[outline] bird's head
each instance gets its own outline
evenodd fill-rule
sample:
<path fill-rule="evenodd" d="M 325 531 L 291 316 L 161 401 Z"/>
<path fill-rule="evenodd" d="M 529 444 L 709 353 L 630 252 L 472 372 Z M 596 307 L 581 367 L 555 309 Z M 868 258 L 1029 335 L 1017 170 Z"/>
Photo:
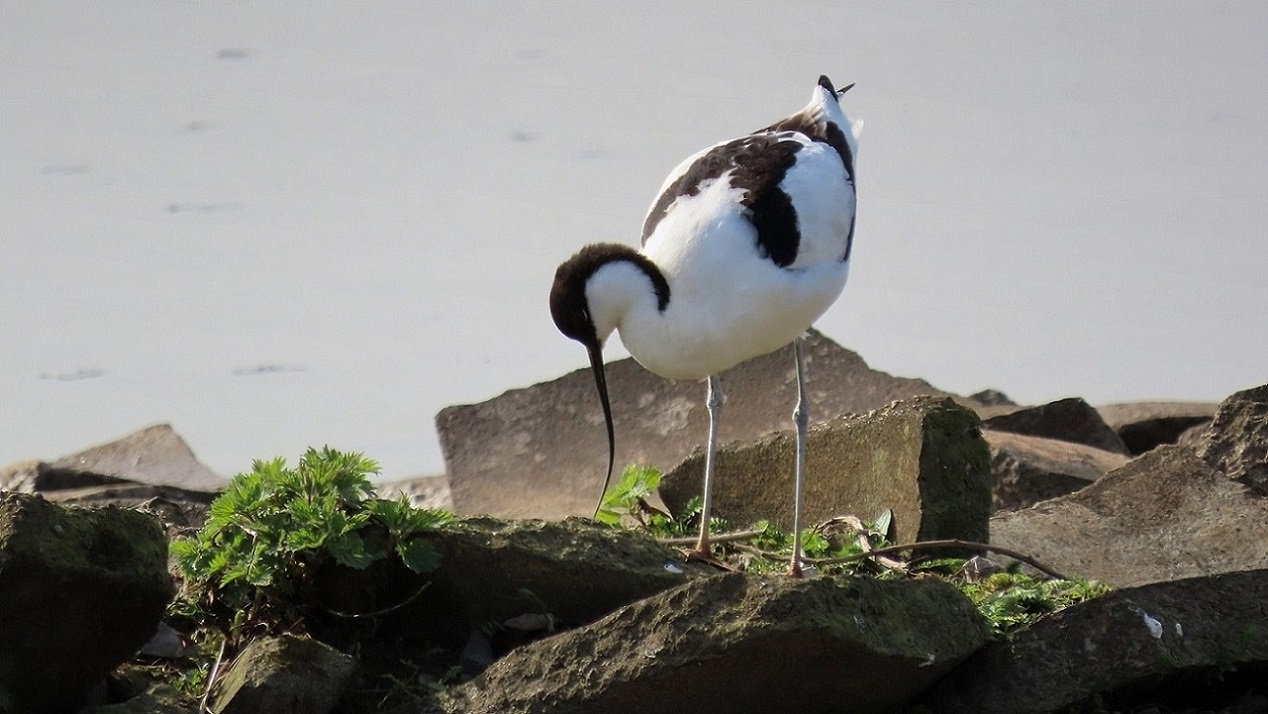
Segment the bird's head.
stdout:
<path fill-rule="evenodd" d="M 586 246 L 558 267 L 550 295 L 550 309 L 555 326 L 566 336 L 579 342 L 586 348 L 600 398 L 609 442 L 609 460 L 600 502 L 610 483 L 615 457 L 614 427 L 602 351 L 605 341 L 615 328 L 620 315 L 634 295 L 640 293 L 653 295 L 658 309 L 664 310 L 669 298 L 669 288 L 660 272 L 647 258 L 627 245 L 600 243 Z"/>
<path fill-rule="evenodd" d="M 595 250 L 596 246 L 587 246 L 558 267 L 550 295 L 550 308 L 553 321 L 562 334 L 579 342 L 586 348 L 598 391 L 604 416 L 609 444 L 609 455 L 607 471 L 599 505 L 609 485 L 615 457 L 614 428 L 606 379 L 602 350 L 606 335 L 600 337 L 592 314 L 587 293 L 587 286 L 596 271 L 608 261 Z"/>

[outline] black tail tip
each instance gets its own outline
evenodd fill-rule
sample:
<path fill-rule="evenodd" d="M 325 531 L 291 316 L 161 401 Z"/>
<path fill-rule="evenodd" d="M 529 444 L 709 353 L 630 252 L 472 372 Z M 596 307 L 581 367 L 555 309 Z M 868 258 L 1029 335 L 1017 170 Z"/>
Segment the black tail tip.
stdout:
<path fill-rule="evenodd" d="M 855 86 L 853 82 L 839 89 L 836 89 L 830 79 L 825 75 L 821 75 L 818 82 L 818 86 L 826 90 L 838 98 L 850 89 Z"/>

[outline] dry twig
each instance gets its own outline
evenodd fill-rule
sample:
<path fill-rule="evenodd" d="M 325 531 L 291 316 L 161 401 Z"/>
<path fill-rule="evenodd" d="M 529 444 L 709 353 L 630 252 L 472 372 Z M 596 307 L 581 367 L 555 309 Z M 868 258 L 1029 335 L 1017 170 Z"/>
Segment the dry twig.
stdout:
<path fill-rule="evenodd" d="M 954 539 L 944 539 L 889 546 L 838 558 L 809 559 L 805 562 L 814 565 L 825 565 L 840 564 L 891 553 L 912 550 L 952 548 L 965 548 L 983 550 L 998 553 L 1025 563 L 1054 578 L 1064 580 L 1070 579 L 1054 569 L 1027 555 L 1010 549 L 983 543 Z"/>

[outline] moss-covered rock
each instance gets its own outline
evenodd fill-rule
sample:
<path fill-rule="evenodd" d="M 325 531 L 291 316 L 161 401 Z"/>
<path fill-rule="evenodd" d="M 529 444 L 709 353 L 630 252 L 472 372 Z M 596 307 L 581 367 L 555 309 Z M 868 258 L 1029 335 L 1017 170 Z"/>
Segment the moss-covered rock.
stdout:
<path fill-rule="evenodd" d="M 865 414 L 841 417 L 812 427 L 808 436 L 805 517 L 809 523 L 848 513 L 868 521 L 884 510 L 891 509 L 898 543 L 941 538 L 957 538 L 982 542 L 988 537 L 992 483 L 988 446 L 981 435 L 977 414 L 947 398 L 914 397 Z M 792 526 L 795 435 L 791 430 L 771 434 L 752 443 L 728 445 L 719 450 L 714 494 L 714 512 L 738 527 L 767 517 L 784 530 Z M 678 513 L 688 499 L 701 491 L 704 456 L 698 452 L 662 478 L 660 493 L 673 511 Z"/>
<path fill-rule="evenodd" d="M 514 521 L 475 517 L 451 524 L 426 537 L 441 556 L 437 570 L 419 577 L 428 581 L 426 589 L 410 604 L 384 618 L 380 630 L 404 638 L 453 646 L 463 643 L 474 630 L 524 614 L 547 614 L 559 629 L 586 624 L 628 603 L 680 585 L 696 574 L 714 572 L 705 565 L 684 563 L 680 554 L 643 533 L 613 528 L 578 519 L 555 522 L 534 520 Z M 399 603 L 417 589 L 417 579 L 412 587 L 398 588 L 393 595 Z M 345 584 L 350 589 L 358 588 L 356 574 L 348 574 Z"/>
<path fill-rule="evenodd" d="M 889 581 L 847 577 L 810 580 L 729 574 L 699 580 L 632 604 L 591 625 L 517 649 L 472 682 L 449 690 L 440 700 L 449 712 L 552 712 L 556 714 L 609 711 L 670 712 L 692 711 L 757 712 L 892 711 L 904 704 L 986 642 L 988 628 L 972 604 L 952 586 L 935 580 Z"/>
<path fill-rule="evenodd" d="M 220 714 L 324 714 L 334 711 L 346 694 L 346 690 L 356 674 L 356 664 L 353 658 L 315 640 L 290 635 L 255 640 L 238 655 L 228 673 L 214 688 L 212 709 Z"/>
<path fill-rule="evenodd" d="M 1239 691 L 1264 691 L 1264 672 L 1268 665 L 1268 569 L 1158 583 L 1120 590 L 1065 609 L 986 647 L 943 680 L 921 702 L 926 711 L 950 714 L 1014 714 L 1025 712 L 1110 711 L 1219 711 L 1223 712 L 1264 711 L 1261 699 L 1257 706 L 1226 708 L 1225 697 L 1236 699 Z M 1229 684 L 1220 688 L 1218 680 L 1226 678 Z"/>
<path fill-rule="evenodd" d="M 113 667 L 133 654 L 154 632 L 174 591 L 167 569 L 167 542 L 158 521 L 137 512 L 114 508 L 92 509 L 63 508 L 31 495 L 0 493 L 0 711 L 37 712 L 72 710 L 82 703 Z"/>
<path fill-rule="evenodd" d="M 98 707 L 92 710 L 92 714 L 199 714 L 197 703 L 181 695 L 171 685 L 159 685 L 124 702 Z"/>

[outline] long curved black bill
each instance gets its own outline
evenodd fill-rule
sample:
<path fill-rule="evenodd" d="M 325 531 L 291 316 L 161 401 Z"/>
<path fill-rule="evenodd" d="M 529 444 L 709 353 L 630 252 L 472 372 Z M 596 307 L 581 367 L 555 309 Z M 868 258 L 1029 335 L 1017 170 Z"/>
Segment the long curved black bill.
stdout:
<path fill-rule="evenodd" d="M 600 346 L 596 345 L 588 348 L 591 365 L 595 378 L 600 397 L 605 420 L 609 445 L 609 456 L 607 472 L 598 505 L 595 510 L 595 518 L 601 508 L 604 497 L 609 487 L 614 465 L 615 449 L 614 427 L 609 397 L 606 382 L 605 369 Z"/>

